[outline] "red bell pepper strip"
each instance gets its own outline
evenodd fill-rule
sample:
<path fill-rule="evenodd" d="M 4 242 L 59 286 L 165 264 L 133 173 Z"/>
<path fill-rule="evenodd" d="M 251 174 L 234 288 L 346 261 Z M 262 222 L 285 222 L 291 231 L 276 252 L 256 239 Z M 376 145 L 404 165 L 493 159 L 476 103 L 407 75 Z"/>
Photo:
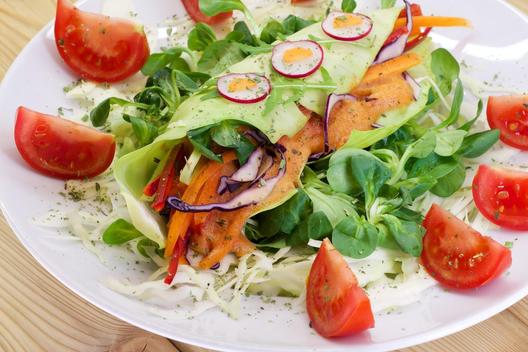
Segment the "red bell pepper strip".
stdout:
<path fill-rule="evenodd" d="M 383 46 L 389 45 L 390 44 L 394 42 L 401 36 L 408 33 L 407 27 L 405 26 L 400 26 L 393 30 L 393 31 L 389 36 L 385 42 Z M 412 16 L 423 16 L 422 10 L 419 4 L 412 4 L 411 7 Z M 402 10 L 398 18 L 406 18 L 406 13 L 405 9 L 403 10 Z"/>
<path fill-rule="evenodd" d="M 186 236 L 180 237 L 177 241 L 172 255 L 169 264 L 168 268 L 167 275 L 164 280 L 164 284 L 170 285 L 172 282 L 177 272 L 179 266 L 180 260 L 187 250 L 188 244 L 189 235 L 189 231 Z"/>
<path fill-rule="evenodd" d="M 158 189 L 160 180 L 160 177 L 157 177 L 145 186 L 143 193 L 146 196 L 151 197 L 155 195 Z"/>
<path fill-rule="evenodd" d="M 423 16 L 423 13 L 420 5 L 418 4 L 411 4 L 411 12 L 413 17 L 416 16 Z M 404 8 L 400 13 L 399 18 L 406 18 L 406 11 Z"/>
<path fill-rule="evenodd" d="M 170 154 L 167 161 L 165 166 L 160 175 L 158 184 L 157 191 L 155 198 L 151 205 L 151 206 L 155 211 L 160 212 L 164 207 L 168 196 L 172 188 L 172 185 L 174 181 L 175 171 L 175 163 L 179 154 L 180 148 L 179 146 L 173 149 Z"/>
<path fill-rule="evenodd" d="M 406 43 L 405 50 L 411 50 L 425 40 L 428 36 L 432 29 L 432 27 L 428 27 L 416 37 Z"/>
<path fill-rule="evenodd" d="M 400 27 L 396 29 L 389 35 L 389 36 L 383 45 L 383 47 L 384 47 L 391 44 L 397 40 L 397 39 L 403 35 L 408 33 L 408 31 L 406 27 Z"/>

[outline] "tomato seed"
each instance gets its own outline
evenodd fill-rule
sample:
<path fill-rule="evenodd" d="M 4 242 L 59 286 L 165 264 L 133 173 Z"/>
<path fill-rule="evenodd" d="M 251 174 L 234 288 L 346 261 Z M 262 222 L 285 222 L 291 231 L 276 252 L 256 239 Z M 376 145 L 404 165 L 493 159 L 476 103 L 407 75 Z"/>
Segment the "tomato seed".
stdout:
<path fill-rule="evenodd" d="M 501 191 L 497 193 L 497 195 L 498 199 L 504 200 L 509 198 L 509 192 L 507 191 Z"/>
<path fill-rule="evenodd" d="M 519 124 L 517 123 L 510 123 L 508 126 L 511 131 L 517 131 L 519 126 Z"/>
<path fill-rule="evenodd" d="M 34 135 L 36 138 L 40 138 L 45 137 L 48 131 L 48 126 L 45 124 L 40 124 L 36 126 L 34 130 Z"/>

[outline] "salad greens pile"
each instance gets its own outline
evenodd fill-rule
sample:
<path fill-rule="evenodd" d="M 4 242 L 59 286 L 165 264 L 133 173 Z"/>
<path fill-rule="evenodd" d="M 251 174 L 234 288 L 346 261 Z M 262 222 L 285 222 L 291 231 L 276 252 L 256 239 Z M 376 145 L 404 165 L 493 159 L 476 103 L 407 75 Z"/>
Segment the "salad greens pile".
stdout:
<path fill-rule="evenodd" d="M 294 196 L 281 205 L 254 216 L 247 224 L 245 230 L 246 237 L 261 248 L 274 249 L 290 246 L 304 246 L 311 240 L 321 240 L 329 235 L 337 249 L 345 255 L 354 258 L 366 258 L 378 247 L 397 249 L 416 257 L 422 252 L 422 215 L 414 206 L 416 200 L 429 193 L 448 198 L 463 186 L 466 176 L 465 159 L 480 157 L 498 141 L 499 133 L 495 130 L 476 133 L 469 133 L 482 111 L 482 101 L 474 118 L 462 124 L 460 112 L 465 92 L 459 77 L 460 67 L 455 58 L 445 49 L 430 50 L 427 42 L 422 44 L 427 59 L 425 76 L 431 76 L 434 85 L 421 84 L 425 94 L 423 100 L 418 99 L 409 111 L 395 113 L 399 120 L 372 131 L 354 132 L 346 145 L 326 158 L 306 166 L 301 177 L 302 186 Z M 130 101 L 114 98 L 103 101 L 90 114 L 92 124 L 97 127 L 106 126 L 112 105 L 125 107 L 122 118 L 132 126 L 136 148 L 150 144 L 168 129 L 168 125 L 180 105 L 188 98 L 203 101 L 218 98 L 215 77 L 248 57 L 269 53 L 273 43 L 308 27 L 317 21 L 291 15 L 280 22 L 273 19 L 260 29 L 243 3 L 239 0 L 219 1 L 201 0 L 200 5 L 202 12 L 209 16 L 232 10 L 240 10 L 246 14 L 246 22 L 237 22 L 230 33 L 220 40 L 210 26 L 199 22 L 188 35 L 187 47 L 169 48 L 150 56 L 142 71 L 148 78 L 145 88 Z M 218 146 L 235 150 L 240 164 L 244 164 L 255 147 L 239 130 L 244 123 L 231 118 L 187 130 L 185 136 L 194 149 L 191 159 L 196 155 L 217 161 L 222 159 L 215 151 Z M 339 86 L 324 66 L 315 79 L 295 80 L 280 76 L 272 71 L 273 90 L 263 106 L 263 117 L 279 106 L 308 100 L 306 91 L 316 89 L 318 95 L 329 94 Z M 159 244 L 142 237 L 133 225 L 121 219 L 108 228 L 103 238 L 108 244 L 120 244 L 139 239 L 141 243 L 159 248 Z M 438 110 L 451 94 L 453 98 L 447 115 L 440 124 L 427 126 L 417 122 L 432 110 Z M 154 147 L 138 153 L 134 160 L 143 160 L 151 151 L 164 154 L 162 142 Z M 342 11 L 353 12 L 356 6 L 355 0 L 342 1 Z M 382 1 L 382 8 L 392 7 L 395 1 Z M 330 41 L 322 45 L 344 45 Z M 382 16 L 398 15 L 395 11 Z"/>
<path fill-rule="evenodd" d="M 297 194 L 279 207 L 257 215 L 246 227 L 246 236 L 262 248 L 306 245 L 310 239 L 319 241 L 330 235 L 335 247 L 344 255 L 358 259 L 367 257 L 378 247 L 400 250 L 416 257 L 420 256 L 422 249 L 422 238 L 425 231 L 422 226 L 423 216 L 414 207 L 415 201 L 429 192 L 440 197 L 449 197 L 462 188 L 466 177 L 465 159 L 479 157 L 489 150 L 499 139 L 499 130 L 492 130 L 475 133 L 469 132 L 482 110 L 482 102 L 479 102 L 476 117 L 460 125 L 460 108 L 463 100 L 464 90 L 459 78 L 460 66 L 446 49 L 437 49 L 432 53 L 431 66 L 435 82 L 441 91 L 430 89 L 427 107 L 415 118 L 393 133 L 364 149 L 345 147 L 333 153 L 329 159 L 306 166 L 302 176 L 302 187 Z M 455 85 L 451 109 L 446 119 L 436 126 L 422 126 L 415 122 L 440 103 L 440 95 L 445 96 L 451 93 Z"/>
<path fill-rule="evenodd" d="M 238 159 L 241 166 L 245 163 L 256 146 L 245 136 L 240 131 L 240 127 L 245 124 L 231 120 L 226 120 L 212 125 L 208 125 L 188 132 L 188 138 L 194 148 L 200 152 L 204 157 L 218 162 L 222 162 L 221 156 L 212 150 L 215 145 L 226 148 L 235 150 Z"/>

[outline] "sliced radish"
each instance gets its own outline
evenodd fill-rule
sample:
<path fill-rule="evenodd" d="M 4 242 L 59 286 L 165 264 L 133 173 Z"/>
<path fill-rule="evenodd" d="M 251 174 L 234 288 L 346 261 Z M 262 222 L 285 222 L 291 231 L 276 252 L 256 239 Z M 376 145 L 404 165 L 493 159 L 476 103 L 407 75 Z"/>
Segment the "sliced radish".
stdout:
<path fill-rule="evenodd" d="M 367 36 L 371 32 L 373 25 L 372 20 L 367 16 L 361 14 L 357 14 L 340 12 L 331 12 L 322 23 L 322 29 L 327 35 L 333 38 L 344 41 L 354 41 L 359 40 Z"/>
<path fill-rule="evenodd" d="M 220 95 L 229 100 L 237 103 L 248 104 L 260 102 L 268 96 L 271 90 L 271 85 L 269 81 L 266 77 L 252 73 L 239 73 L 234 74 L 229 74 L 219 78 L 217 84 L 217 88 Z"/>
<path fill-rule="evenodd" d="M 300 41 L 286 41 L 275 46 L 273 50 L 272 61 L 272 65 L 275 70 L 282 75 L 291 78 L 301 78 L 311 75 L 319 69 L 324 59 L 324 52 L 321 46 L 316 42 L 309 40 L 302 40 Z"/>

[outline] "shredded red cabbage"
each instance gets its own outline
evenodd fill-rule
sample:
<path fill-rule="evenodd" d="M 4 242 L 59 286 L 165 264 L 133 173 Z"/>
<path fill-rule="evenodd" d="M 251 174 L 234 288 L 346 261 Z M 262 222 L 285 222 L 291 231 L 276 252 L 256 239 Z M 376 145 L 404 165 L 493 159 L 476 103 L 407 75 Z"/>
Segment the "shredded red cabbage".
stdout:
<path fill-rule="evenodd" d="M 213 210 L 228 211 L 236 210 L 247 206 L 256 204 L 266 199 L 280 179 L 285 175 L 286 169 L 286 159 L 284 155 L 285 147 L 280 144 L 273 145 L 279 154 L 281 159 L 278 175 L 268 179 L 260 178 L 258 182 L 254 182 L 251 186 L 227 202 L 196 205 L 188 204 L 181 199 L 175 196 L 169 197 L 167 201 L 170 207 L 178 211 L 194 213 L 199 212 L 208 212 Z"/>

